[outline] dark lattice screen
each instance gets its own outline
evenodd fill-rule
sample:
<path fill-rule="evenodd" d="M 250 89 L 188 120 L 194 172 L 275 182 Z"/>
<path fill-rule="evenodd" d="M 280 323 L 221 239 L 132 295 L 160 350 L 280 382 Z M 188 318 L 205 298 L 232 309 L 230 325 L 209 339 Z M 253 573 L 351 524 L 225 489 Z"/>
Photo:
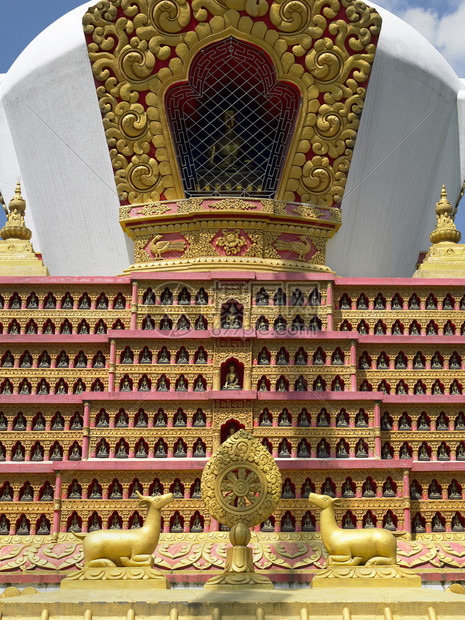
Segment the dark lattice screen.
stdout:
<path fill-rule="evenodd" d="M 188 82 L 170 87 L 165 100 L 167 114 L 176 150 L 186 196 L 207 195 L 228 195 L 274 197 L 282 168 L 296 122 L 301 99 L 298 89 L 289 83 L 277 82 L 273 64 L 264 52 L 243 42 L 230 38 L 206 47 L 197 54 L 190 69 Z"/>

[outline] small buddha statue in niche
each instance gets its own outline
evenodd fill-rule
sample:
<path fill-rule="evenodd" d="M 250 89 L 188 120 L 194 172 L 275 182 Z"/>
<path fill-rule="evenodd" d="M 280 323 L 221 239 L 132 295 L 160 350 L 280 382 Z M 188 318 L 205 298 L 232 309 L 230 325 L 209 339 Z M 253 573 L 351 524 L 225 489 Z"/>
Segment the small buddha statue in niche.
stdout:
<path fill-rule="evenodd" d="M 167 458 L 167 454 L 166 450 L 165 445 L 162 439 L 160 438 L 157 443 L 155 449 L 154 458 Z"/>
<path fill-rule="evenodd" d="M 140 517 L 138 513 L 136 513 L 132 521 L 130 529 L 138 529 L 142 527 L 142 523 Z"/>
<path fill-rule="evenodd" d="M 277 353 L 276 364 L 279 365 L 288 365 L 287 353 L 286 352 L 283 346 Z"/>
<path fill-rule="evenodd" d="M 449 461 L 450 459 L 446 446 L 444 442 L 442 442 L 439 447 L 438 449 L 438 453 L 437 458 L 438 456 L 438 461 Z"/>
<path fill-rule="evenodd" d="M 324 365 L 325 361 L 323 354 L 320 348 L 318 348 L 313 357 L 313 365 Z"/>
<path fill-rule="evenodd" d="M 385 443 L 382 448 L 381 454 L 381 458 L 384 460 L 388 460 L 393 458 L 390 448 L 389 444 Z"/>
<path fill-rule="evenodd" d="M 102 441 L 99 445 L 97 453 L 97 458 L 107 458 L 109 457 L 109 453 L 106 445 L 105 442 Z"/>
<path fill-rule="evenodd" d="M 396 526 L 393 520 L 392 516 L 390 512 L 389 511 L 386 515 L 385 520 L 383 527 L 383 528 L 388 530 L 390 531 L 394 531 L 396 530 Z"/>
<path fill-rule="evenodd" d="M 308 448 L 308 445 L 305 439 L 303 439 L 299 442 L 298 447 L 297 454 L 298 458 L 309 458 L 310 456 L 310 452 Z"/>
<path fill-rule="evenodd" d="M 295 531 L 295 528 L 291 517 L 289 512 L 286 512 L 283 519 L 281 530 L 283 532 L 291 532 Z"/>
<path fill-rule="evenodd" d="M 34 430 L 37 431 L 44 431 L 45 429 L 45 420 L 44 416 L 40 413 L 39 413 L 36 418 L 34 424 Z"/>
<path fill-rule="evenodd" d="M 336 418 L 336 426 L 339 427 L 348 427 L 348 423 L 345 412 L 342 410 L 340 410 L 337 415 Z"/>
<path fill-rule="evenodd" d="M 439 369 L 443 367 L 443 365 L 440 356 L 438 352 L 436 352 L 433 356 L 431 362 L 431 368 L 434 369 Z"/>
<path fill-rule="evenodd" d="M 200 347 L 197 353 L 195 360 L 195 364 L 206 364 L 208 360 L 207 361 L 207 356 L 205 351 L 203 347 Z"/>
<path fill-rule="evenodd" d="M 456 452 L 456 460 L 459 461 L 465 461 L 465 447 L 462 441 L 458 446 Z"/>
<path fill-rule="evenodd" d="M 56 307 L 56 302 L 53 296 L 54 295 L 49 294 L 45 299 L 45 303 L 44 305 L 45 309 L 55 309 Z"/>
<path fill-rule="evenodd" d="M 411 482 L 409 490 L 410 498 L 410 499 L 414 501 L 422 499 L 421 498 L 421 491 L 419 487 L 417 482 L 415 480 Z"/>
<path fill-rule="evenodd" d="M 41 447 L 38 445 L 37 444 L 32 455 L 31 460 L 34 461 L 42 461 L 43 459 L 43 453 Z"/>
<path fill-rule="evenodd" d="M 135 458 L 147 458 L 147 452 L 145 446 L 146 445 L 142 442 L 141 441 L 138 445 L 137 450 L 135 454 Z"/>
<path fill-rule="evenodd" d="M 170 529 L 171 533 L 181 533 L 183 532 L 183 528 L 179 513 L 176 512 L 173 518 L 173 521 Z"/>
<path fill-rule="evenodd" d="M 310 425 L 310 418 L 308 412 L 304 409 L 299 415 L 298 422 L 298 426 L 301 427 L 309 427 Z"/>
<path fill-rule="evenodd" d="M 425 412 L 422 412 L 418 420 L 417 427 L 417 429 L 423 431 L 430 430 L 430 424 L 426 416 Z"/>
<path fill-rule="evenodd" d="M 297 379 L 295 383 L 295 391 L 307 391 L 307 386 L 306 382 L 302 376 L 300 375 Z"/>
<path fill-rule="evenodd" d="M 184 492 L 179 480 L 180 479 L 176 479 L 173 485 L 173 491 L 172 489 L 173 497 L 178 498 L 183 498 L 184 496 Z"/>
<path fill-rule="evenodd" d="M 17 417 L 15 422 L 13 430 L 16 431 L 22 431 L 26 430 L 26 420 L 22 412 L 20 412 Z"/>
<path fill-rule="evenodd" d="M 90 523 L 88 530 L 89 532 L 101 529 L 101 525 L 99 521 L 98 515 L 95 513 L 93 513 L 91 522 Z"/>
<path fill-rule="evenodd" d="M 192 524 L 191 528 L 191 532 L 195 533 L 202 532 L 203 532 L 203 528 L 200 516 L 198 513 L 195 513 Z"/>
<path fill-rule="evenodd" d="M 425 364 L 424 363 L 423 358 L 420 352 L 418 352 L 415 356 L 413 360 L 413 368 L 416 369 L 423 369 L 425 368 Z"/>
<path fill-rule="evenodd" d="M 290 458 L 291 455 L 289 450 L 288 445 L 286 440 L 283 440 L 279 446 L 278 455 L 279 458 Z"/>
<path fill-rule="evenodd" d="M 193 498 L 201 498 L 201 484 L 200 479 L 196 479 L 193 486 L 191 494 L 192 499 Z"/>
<path fill-rule="evenodd" d="M 206 291 L 202 288 L 201 288 L 196 295 L 196 305 L 207 305 L 208 303 L 208 297 Z"/>
<path fill-rule="evenodd" d="M 66 394 L 67 392 L 67 387 L 65 382 L 64 379 L 60 379 L 59 382 L 58 382 L 55 390 L 56 394 Z"/>
<path fill-rule="evenodd" d="M 389 477 L 384 484 L 383 493 L 383 497 L 395 497 L 396 493 L 392 485 L 392 482 Z"/>
<path fill-rule="evenodd" d="M 342 497 L 345 498 L 351 498 L 355 497 L 355 493 L 353 490 L 351 482 L 347 479 L 344 483 L 342 489 Z"/>
<path fill-rule="evenodd" d="M 125 348 L 125 349 L 122 356 L 121 361 L 122 364 L 132 364 L 133 362 L 133 355 L 130 349 L 129 348 Z"/>
<path fill-rule="evenodd" d="M 153 484 L 151 495 L 153 497 L 162 495 L 163 491 L 163 489 L 159 481 L 157 480 L 155 480 Z"/>
<path fill-rule="evenodd" d="M 99 351 L 96 356 L 93 366 L 95 368 L 104 368 L 105 366 L 105 359 L 101 351 Z"/>
<path fill-rule="evenodd" d="M 24 461 L 24 457 L 23 448 L 19 445 L 17 445 L 13 453 L 12 457 L 12 461 Z"/>
<path fill-rule="evenodd" d="M 178 380 L 176 384 L 175 390 L 178 391 L 187 391 L 187 384 L 185 379 L 183 375 L 181 375 Z"/>
<path fill-rule="evenodd" d="M 270 363 L 266 349 L 262 349 L 259 354 L 258 357 L 258 365 L 269 365 Z"/>
<path fill-rule="evenodd" d="M 169 364 L 170 362 L 170 356 L 166 346 L 163 346 L 158 355 L 157 362 L 159 364 Z M 144 350 L 145 352 L 145 347 Z"/>
<path fill-rule="evenodd" d="M 144 411 L 140 411 L 137 416 L 137 418 L 135 426 L 137 428 L 146 428 L 148 425 L 148 419 L 147 415 Z"/>
<path fill-rule="evenodd" d="M 375 492 L 371 481 L 369 477 L 364 484 L 362 496 L 365 497 L 375 497 Z"/>
<path fill-rule="evenodd" d="M 139 391 L 149 392 L 150 390 L 150 386 L 149 381 L 146 375 L 143 375 L 140 381 L 139 387 L 138 390 Z"/>
<path fill-rule="evenodd" d="M 267 382 L 265 377 L 262 377 L 260 380 L 258 387 L 258 391 L 268 391 L 268 389 Z"/>
<path fill-rule="evenodd" d="M 221 138 L 213 143 L 209 150 L 208 159 L 208 167 L 213 170 L 217 169 L 234 172 L 240 170 L 242 163 L 240 159 L 241 151 L 243 140 L 236 133 L 234 129 L 236 121 L 236 112 L 232 109 L 224 111 L 223 120 L 223 128 L 221 132 Z"/>
<path fill-rule="evenodd" d="M 2 490 L 2 492 L 0 496 L 0 501 L 13 501 L 13 490 L 9 482 L 6 482 Z"/>
<path fill-rule="evenodd" d="M 348 514 L 344 515 L 342 526 L 343 529 L 355 529 L 355 526 L 351 518 L 350 514 L 346 513 Z"/>
<path fill-rule="evenodd" d="M 14 365 L 14 359 L 10 351 L 8 351 L 5 355 L 5 357 L 2 366 L 5 367 L 13 367 Z"/>
<path fill-rule="evenodd" d="M 174 457 L 179 458 L 185 458 L 187 454 L 182 439 L 178 439 L 178 440 L 175 445 L 175 448 Z"/>
<path fill-rule="evenodd" d="M 314 490 L 312 484 L 309 478 L 308 477 L 305 481 L 302 491 L 302 498 L 308 498 L 310 493 L 315 491 Z"/>
<path fill-rule="evenodd" d="M 3 516 L 0 519 L 0 535 L 9 535 L 10 531 L 10 526 L 7 519 L 5 515 L 1 515 Z"/>
<path fill-rule="evenodd" d="M 329 478 L 326 478 L 325 482 L 322 489 L 322 494 L 331 497 L 335 498 L 335 493 L 334 493 L 332 484 Z"/>
<path fill-rule="evenodd" d="M 29 535 L 30 531 L 29 525 L 25 516 L 26 515 L 22 515 L 16 532 L 17 535 Z"/>
<path fill-rule="evenodd" d="M 27 351 L 24 355 L 22 360 L 20 364 L 20 368 L 31 368 L 32 366 L 32 357 Z"/>
<path fill-rule="evenodd" d="M 257 292 L 256 297 L 256 305 L 265 306 L 267 306 L 269 302 L 269 296 L 264 288 L 262 288 Z"/>
<path fill-rule="evenodd" d="M 295 359 L 295 365 L 306 365 L 307 361 L 306 356 L 302 348 L 299 348 L 299 349 L 296 354 Z"/>
<path fill-rule="evenodd" d="M 342 440 L 338 445 L 336 451 L 336 457 L 339 458 L 348 458 L 349 454 L 348 455 L 347 449 L 344 442 Z"/>
<path fill-rule="evenodd" d="M 48 521 L 44 514 L 40 520 L 38 525 L 37 532 L 38 535 L 49 535 L 50 533 L 50 526 Z"/>
<path fill-rule="evenodd" d="M 163 374 L 158 381 L 157 387 L 157 391 L 168 391 L 168 386 L 166 378 Z"/>
<path fill-rule="evenodd" d="M 459 412 L 459 413 L 455 421 L 455 429 L 458 430 L 464 430 L 465 428 L 465 417 L 463 412 Z"/>
<path fill-rule="evenodd" d="M 95 479 L 92 484 L 92 486 L 90 490 L 89 499 L 102 499 L 102 495 L 100 487 L 97 481 Z"/>
<path fill-rule="evenodd" d="M 366 515 L 365 520 L 363 527 L 367 529 L 370 528 L 374 528 L 375 526 L 374 521 L 373 523 L 372 517 L 370 512 L 369 511 Z"/>
<path fill-rule="evenodd" d="M 6 431 L 8 427 L 8 422 L 3 411 L 0 411 L 0 431 Z"/>
<path fill-rule="evenodd" d="M 125 443 L 122 441 L 120 441 L 117 446 L 116 453 L 116 458 L 128 458 L 128 455 Z"/>
<path fill-rule="evenodd" d="M 428 498 L 431 499 L 442 499 L 442 495 L 437 482 L 435 481 L 437 480 L 433 480 L 429 486 L 428 493 Z"/>
<path fill-rule="evenodd" d="M 329 425 L 329 417 L 326 411 L 327 410 L 322 409 L 319 413 L 317 417 L 317 427 L 328 427 Z"/>
<path fill-rule="evenodd" d="M 432 531 L 434 532 L 438 532 L 445 531 L 445 528 L 438 514 L 435 514 L 432 521 Z"/>
<path fill-rule="evenodd" d="M 230 364 L 226 375 L 224 384 L 222 388 L 224 390 L 238 390 L 242 389 L 239 382 L 239 378 L 235 364 Z"/>
<path fill-rule="evenodd" d="M 462 495 L 457 483 L 454 479 L 450 485 L 448 491 L 448 498 L 453 500 L 458 499 L 462 499 Z"/>
<path fill-rule="evenodd" d="M 409 459 L 412 457 L 411 456 L 408 444 L 407 443 L 403 443 L 399 451 L 399 458 L 402 459 Z"/>
<path fill-rule="evenodd" d="M 121 527 L 117 514 L 114 514 L 112 518 L 112 520 L 110 524 L 109 529 L 121 529 Z"/>
<path fill-rule="evenodd" d="M 404 411 L 399 420 L 398 428 L 403 431 L 407 430 L 411 430 L 411 426 L 409 418 L 406 412 L 405 413 Z"/>
<path fill-rule="evenodd" d="M 276 391 L 279 392 L 284 392 L 288 391 L 286 383 L 286 380 L 283 378 L 285 377 L 280 377 L 277 382 L 276 387 Z"/>
<path fill-rule="evenodd" d="M 279 419 L 278 426 L 291 426 L 291 419 L 289 413 L 287 409 L 283 409 L 282 413 Z"/>
<path fill-rule="evenodd" d="M 325 441 L 322 441 L 318 444 L 317 449 L 317 458 L 329 458 L 330 455 L 328 449 L 327 445 Z"/>
<path fill-rule="evenodd" d="M 203 413 L 201 409 L 199 408 L 194 415 L 193 424 L 194 427 L 205 427 L 205 421 Z"/>
<path fill-rule="evenodd" d="M 358 458 L 367 458 L 368 454 L 366 446 L 364 442 L 360 439 L 357 443 L 356 445 L 355 452 L 355 457 Z"/>
<path fill-rule="evenodd" d="M 322 377 L 317 377 L 317 378 L 314 385 L 314 391 L 325 391 L 325 387 L 321 378 Z"/>
<path fill-rule="evenodd" d="M 40 358 L 39 364 L 39 368 L 49 368 L 51 364 L 51 359 L 47 352 L 44 352 Z"/>
<path fill-rule="evenodd" d="M 381 429 L 384 430 L 392 430 L 392 422 L 390 417 L 388 413 L 384 411 L 381 421 Z"/>
<path fill-rule="evenodd" d="M 274 527 L 270 519 L 271 518 L 267 518 L 263 523 L 261 527 L 261 531 L 264 532 L 274 532 Z"/>
<path fill-rule="evenodd" d="M 55 444 L 51 455 L 50 458 L 50 460 L 55 461 L 61 461 L 62 459 L 62 453 L 59 444 Z"/>
<path fill-rule="evenodd" d="M 333 365 L 343 365 L 344 363 L 341 353 L 339 350 L 340 349 L 336 349 L 333 355 L 332 362 Z"/>
<path fill-rule="evenodd" d="M 33 492 L 33 490 L 29 482 L 27 482 L 21 494 L 20 501 L 23 502 L 30 502 L 34 501 Z"/>
<path fill-rule="evenodd" d="M 81 499 L 82 495 L 80 487 L 77 481 L 75 480 L 74 480 L 70 489 L 68 497 L 70 499 Z"/>
<path fill-rule="evenodd" d="M 177 325 L 177 329 L 180 330 L 186 331 L 190 329 L 190 323 L 186 316 L 182 315 L 179 319 Z"/>
<path fill-rule="evenodd" d="M 141 483 L 136 480 L 133 485 L 132 488 L 130 496 L 131 499 L 137 499 L 138 497 L 137 492 L 143 494 L 143 489 Z"/>
<path fill-rule="evenodd" d="M 260 426 L 272 426 L 272 421 L 269 413 L 267 409 L 265 409 L 262 414 L 260 422 Z"/>
<path fill-rule="evenodd" d="M 303 519 L 301 531 L 315 531 L 315 527 L 312 521 L 311 516 L 309 512 L 306 512 Z"/>
<path fill-rule="evenodd" d="M 457 380 L 455 379 L 452 383 L 450 387 L 450 394 L 453 395 L 457 395 L 461 393 Z"/>
<path fill-rule="evenodd" d="M 461 367 L 461 363 L 459 358 L 456 352 L 454 352 L 451 357 L 449 361 L 449 368 L 452 369 L 460 369 Z"/>
<path fill-rule="evenodd" d="M 194 446 L 193 457 L 196 458 L 204 458 L 206 455 L 206 453 L 203 445 L 201 439 L 197 439 L 197 440 Z"/>
<path fill-rule="evenodd" d="M 436 335 L 437 332 L 436 331 L 435 325 L 431 322 L 427 325 L 426 335 Z"/>
<path fill-rule="evenodd" d="M 458 514 L 455 514 L 451 522 L 452 531 L 455 532 L 463 532 L 465 528 Z"/>
<path fill-rule="evenodd" d="M 176 364 L 188 364 L 189 362 L 189 353 L 187 352 L 185 347 L 181 347 L 177 356 L 176 360 Z"/>
<path fill-rule="evenodd" d="M 282 490 L 282 498 L 285 499 L 295 498 L 295 495 L 292 489 L 292 486 L 289 480 L 290 479 L 286 479 Z"/>
<path fill-rule="evenodd" d="M 172 326 L 172 322 L 171 321 L 167 315 L 164 315 L 160 323 L 160 330 L 165 331 L 166 331 L 170 330 Z M 147 317 L 147 319 L 146 324 L 144 329 L 155 329 L 155 324 L 153 320 L 149 317 Z"/>
<path fill-rule="evenodd" d="M 123 490 L 121 484 L 117 481 L 115 481 L 112 486 L 111 488 L 110 499 L 122 499 L 123 495 Z"/>
<path fill-rule="evenodd" d="M 241 320 L 240 313 L 238 309 L 235 305 L 231 303 L 228 307 L 222 322 L 222 328 L 227 329 L 241 329 Z"/>
<path fill-rule="evenodd" d="M 200 376 L 199 376 L 195 379 L 193 388 L 194 392 L 198 392 L 205 391 L 205 385 L 202 377 Z"/>
<path fill-rule="evenodd" d="M 360 427 L 367 427 L 368 425 L 367 420 L 365 414 L 363 410 L 359 410 L 357 413 L 355 420 L 355 426 L 359 428 Z"/>
<path fill-rule="evenodd" d="M 430 457 L 426 446 L 423 442 L 420 447 L 418 455 L 418 460 L 421 461 L 430 461 Z"/>
<path fill-rule="evenodd" d="M 186 426 L 186 422 L 185 417 L 183 412 L 180 408 L 176 413 L 174 419 L 174 427 L 184 427 Z"/>
<path fill-rule="evenodd" d="M 388 361 L 386 356 L 384 352 L 382 352 L 379 356 L 377 360 L 377 368 L 380 369 L 388 369 Z"/>
<path fill-rule="evenodd" d="M 75 366 L 77 368 L 85 368 L 87 365 L 87 361 L 86 357 L 83 352 L 80 352 L 76 361 Z"/>
<path fill-rule="evenodd" d="M 262 314 L 257 321 L 256 326 L 257 331 L 268 331 L 269 329 L 269 324 L 266 318 L 265 318 Z"/>

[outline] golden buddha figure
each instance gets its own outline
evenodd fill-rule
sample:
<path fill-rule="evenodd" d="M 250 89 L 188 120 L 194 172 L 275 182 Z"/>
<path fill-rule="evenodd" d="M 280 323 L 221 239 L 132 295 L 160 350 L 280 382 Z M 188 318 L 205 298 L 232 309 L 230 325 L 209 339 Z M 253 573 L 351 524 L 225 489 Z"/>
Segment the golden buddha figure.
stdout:
<path fill-rule="evenodd" d="M 210 169 L 218 168 L 222 170 L 238 170 L 240 166 L 240 152 L 243 141 L 236 133 L 234 129 L 235 123 L 235 112 L 232 108 L 224 112 L 223 119 L 223 124 L 222 137 L 213 143 L 209 151 L 208 164 Z"/>

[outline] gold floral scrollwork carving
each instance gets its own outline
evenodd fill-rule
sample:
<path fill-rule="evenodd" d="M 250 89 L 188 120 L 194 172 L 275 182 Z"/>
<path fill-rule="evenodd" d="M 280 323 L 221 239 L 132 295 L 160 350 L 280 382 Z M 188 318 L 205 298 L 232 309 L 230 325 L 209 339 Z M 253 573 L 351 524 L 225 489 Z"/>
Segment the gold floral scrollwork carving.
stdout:
<path fill-rule="evenodd" d="M 225 251 L 227 255 L 234 255 L 239 253 L 244 245 L 247 243 L 245 237 L 242 235 L 240 235 L 240 229 L 234 230 L 225 230 L 222 236 L 217 238 L 216 245 L 222 247 Z"/>
<path fill-rule="evenodd" d="M 303 105 L 280 181 L 277 198 L 289 202 L 301 202 L 329 206 L 338 204 L 342 199 L 368 83 L 382 21 L 377 12 L 363 3 L 346 0 L 238 0 L 193 0 L 191 9 L 188 0 L 115 0 L 110 4 L 102 2 L 87 11 L 83 21 L 93 73 L 99 84 L 97 91 L 120 199 L 132 204 L 163 200 L 178 200 L 185 197 L 163 103 L 164 93 L 171 84 L 187 80 L 191 60 L 206 45 L 230 36 L 237 37 L 263 49 L 273 60 L 278 80 L 287 80 L 297 85 L 302 93 Z M 212 209 L 230 208 L 210 205 Z"/>
<path fill-rule="evenodd" d="M 162 215 L 171 209 L 166 204 L 160 203 L 153 203 L 144 206 L 139 212 L 146 216 L 157 215 Z"/>

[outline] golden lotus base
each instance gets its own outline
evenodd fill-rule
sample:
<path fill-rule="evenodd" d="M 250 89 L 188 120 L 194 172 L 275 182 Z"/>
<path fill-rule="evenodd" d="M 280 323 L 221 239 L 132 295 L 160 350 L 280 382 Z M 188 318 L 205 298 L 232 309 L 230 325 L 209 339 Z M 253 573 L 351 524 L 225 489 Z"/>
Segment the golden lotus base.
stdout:
<path fill-rule="evenodd" d="M 357 588 L 341 587 L 339 580 L 330 580 L 334 583 L 331 589 L 266 590 L 254 589 L 235 590 L 227 589 L 206 591 L 201 588 L 164 590 L 108 590 L 103 586 L 104 582 L 95 583 L 92 590 L 64 590 L 0 600 L 1 620 L 81 620 L 85 619 L 126 620 L 130 618 L 149 620 L 258 620 L 349 620 L 462 620 L 465 616 L 465 594 L 445 592 L 423 588 Z"/>
<path fill-rule="evenodd" d="M 85 568 L 74 573 L 62 581 L 60 587 L 63 590 L 93 590 L 97 587 L 100 589 L 116 589 L 125 591 L 140 590 L 150 590 L 155 589 L 159 590 L 170 589 L 170 583 L 162 573 L 148 566 L 143 566 L 139 567 L 113 567 Z"/>
<path fill-rule="evenodd" d="M 208 580 L 204 586 L 205 589 L 212 589 L 229 587 L 250 588 L 256 589 L 257 588 L 274 589 L 274 585 L 269 578 L 259 573 L 251 572 L 238 573 L 232 572 L 225 572 Z"/>
<path fill-rule="evenodd" d="M 316 574 L 312 582 L 312 588 L 333 588 L 337 587 L 352 588 L 417 588 L 421 587 L 421 578 L 413 572 L 398 566 L 376 566 L 372 567 L 360 566 L 341 566 L 339 567 L 331 566 Z"/>

